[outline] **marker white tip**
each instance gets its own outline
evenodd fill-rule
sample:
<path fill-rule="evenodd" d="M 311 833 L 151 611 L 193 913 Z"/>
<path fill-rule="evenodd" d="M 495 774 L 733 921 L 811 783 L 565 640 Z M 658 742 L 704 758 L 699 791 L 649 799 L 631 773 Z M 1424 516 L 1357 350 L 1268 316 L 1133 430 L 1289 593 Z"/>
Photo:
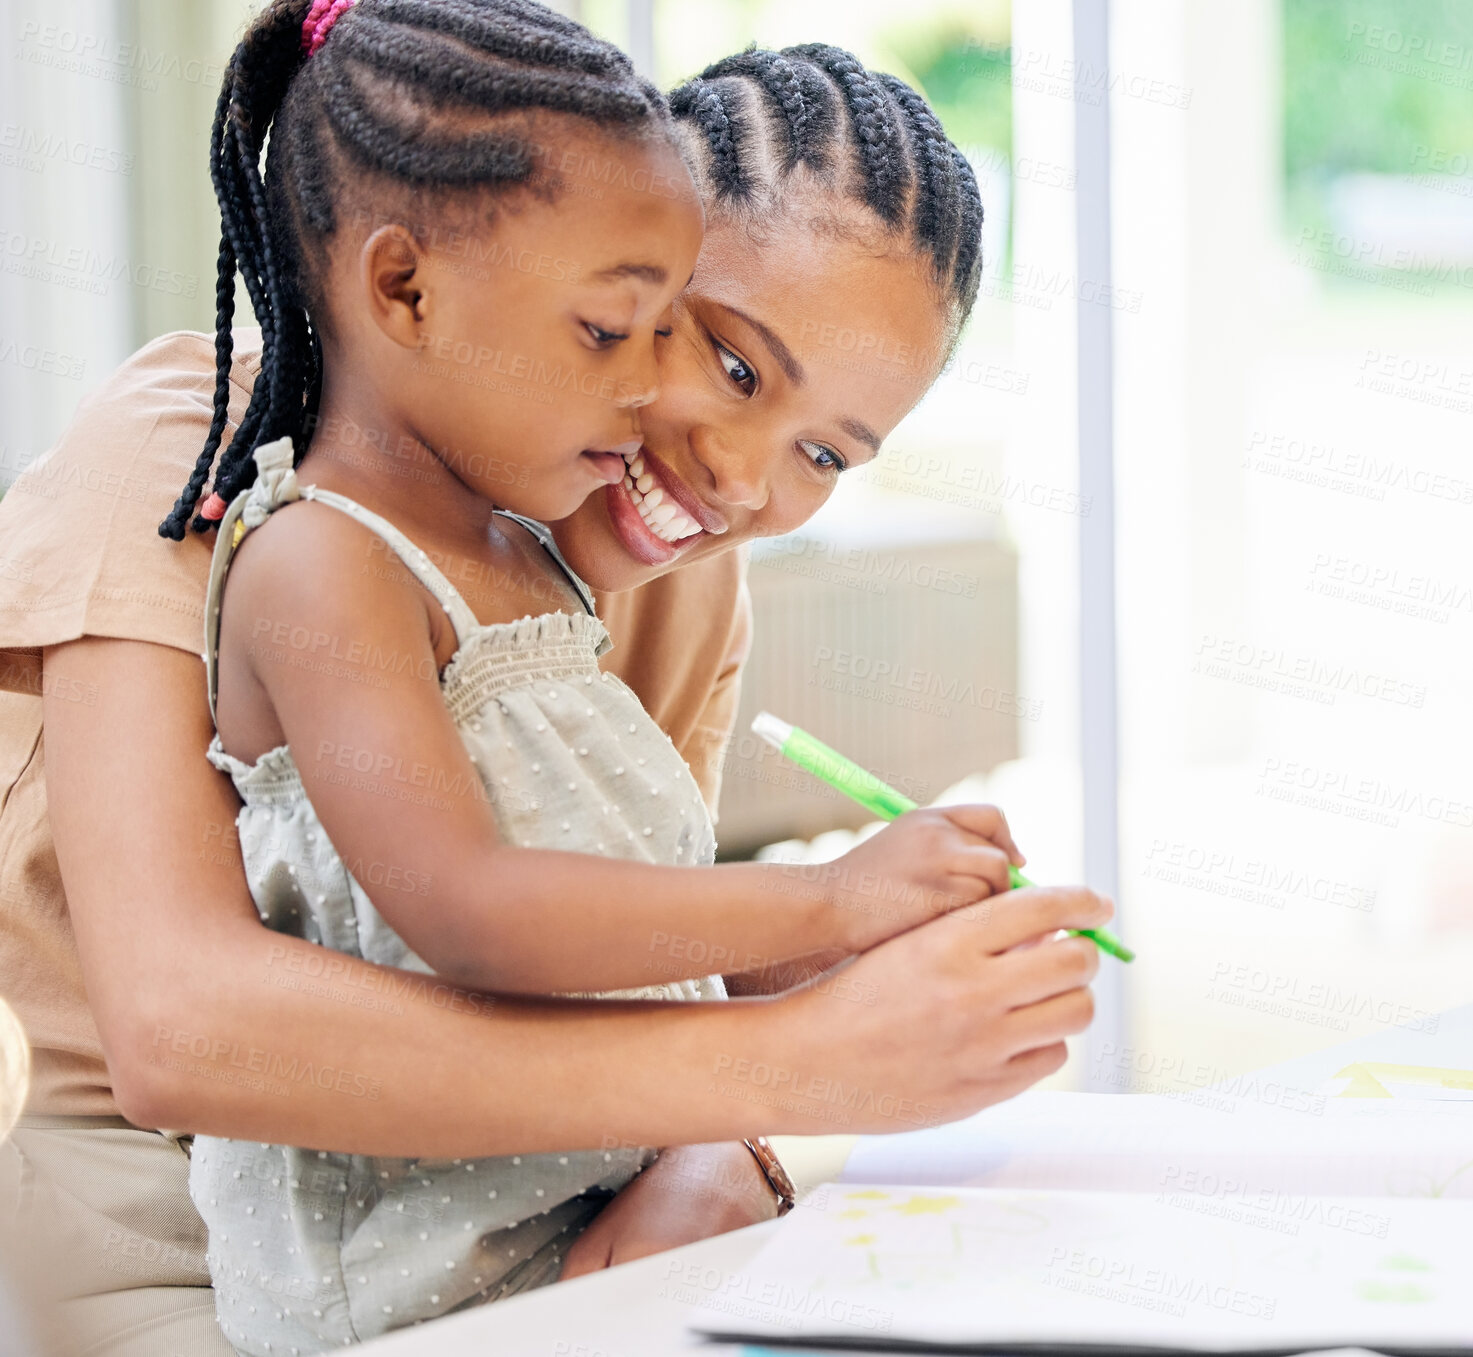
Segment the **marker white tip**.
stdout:
<path fill-rule="evenodd" d="M 780 752 L 793 733 L 794 727 L 771 713 L 763 710 L 753 719 L 751 726 L 752 732 L 771 745 Z"/>

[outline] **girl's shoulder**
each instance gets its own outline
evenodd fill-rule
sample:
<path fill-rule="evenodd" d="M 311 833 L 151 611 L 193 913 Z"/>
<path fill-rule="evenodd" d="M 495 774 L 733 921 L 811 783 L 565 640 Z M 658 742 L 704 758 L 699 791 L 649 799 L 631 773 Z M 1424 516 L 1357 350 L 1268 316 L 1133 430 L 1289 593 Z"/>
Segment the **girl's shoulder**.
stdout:
<path fill-rule="evenodd" d="M 242 535 L 230 559 L 230 579 L 233 587 L 241 580 L 275 572 L 299 570 L 308 573 L 298 576 L 303 584 L 322 574 L 341 576 L 344 564 L 362 564 L 375 541 L 382 541 L 367 525 L 330 506 L 305 497 L 275 506 L 262 522 Z"/>
<path fill-rule="evenodd" d="M 380 643 L 439 648 L 444 633 L 451 633 L 449 654 L 454 651 L 453 630 L 434 600 L 387 542 L 367 525 L 330 506 L 304 499 L 280 506 L 243 537 L 231 556 L 222 606 L 221 649 L 234 642 L 282 644 L 332 654 L 371 638 Z"/>
<path fill-rule="evenodd" d="M 433 541 L 417 544 L 392 525 L 345 501 L 325 502 L 306 488 L 302 497 L 275 506 L 261 523 L 244 534 L 229 559 L 220 596 L 219 646 L 222 666 L 240 662 L 240 657 L 280 656 L 282 646 L 307 652 L 289 662 L 311 671 L 317 659 L 365 652 L 415 657 L 417 670 L 442 671 L 474 632 L 506 631 L 497 644 L 525 652 L 564 635 L 564 630 L 518 629 L 523 622 L 559 614 L 591 621 L 592 602 L 547 542 L 546 530 L 498 515 L 485 541 L 469 552 Z M 601 628 L 588 634 L 598 653 L 609 644 Z"/>

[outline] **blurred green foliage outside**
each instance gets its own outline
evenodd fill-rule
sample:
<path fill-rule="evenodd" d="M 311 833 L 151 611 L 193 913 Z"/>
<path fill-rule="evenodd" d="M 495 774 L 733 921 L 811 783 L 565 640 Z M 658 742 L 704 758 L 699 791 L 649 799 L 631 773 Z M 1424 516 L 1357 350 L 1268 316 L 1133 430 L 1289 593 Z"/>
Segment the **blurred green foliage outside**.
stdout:
<path fill-rule="evenodd" d="M 1285 173 L 1289 180 L 1355 171 L 1407 174 L 1428 169 L 1419 148 L 1440 148 L 1449 153 L 1473 153 L 1473 4 L 1466 0 L 1283 0 Z"/>
<path fill-rule="evenodd" d="M 1443 186 L 1458 199 L 1473 198 L 1473 3 L 1468 0 L 1281 0 L 1283 43 L 1283 141 L 1286 231 L 1301 239 L 1334 226 L 1330 206 L 1335 179 L 1348 174 L 1385 174 Z M 1382 271 L 1374 260 L 1367 270 L 1346 270 L 1338 282 L 1357 286 Z M 1406 271 L 1436 277 L 1449 263 L 1433 258 L 1415 263 Z"/>

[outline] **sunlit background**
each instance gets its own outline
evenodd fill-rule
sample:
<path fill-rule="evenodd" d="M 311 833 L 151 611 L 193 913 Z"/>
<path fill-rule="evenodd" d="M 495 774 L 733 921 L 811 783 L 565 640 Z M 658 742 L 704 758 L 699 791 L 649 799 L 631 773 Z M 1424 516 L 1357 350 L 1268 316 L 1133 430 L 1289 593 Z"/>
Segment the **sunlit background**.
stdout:
<path fill-rule="evenodd" d="M 923 90 L 978 171 L 987 215 L 983 293 L 954 364 L 872 467 L 851 475 L 806 532 L 753 555 L 758 630 L 741 721 L 763 706 L 811 728 L 924 800 L 959 782 L 1005 807 L 1037 881 L 1077 880 L 1083 865 L 1080 742 L 1079 529 L 1100 508 L 1078 492 L 1076 329 L 1080 299 L 1113 315 L 1121 930 L 1140 955 L 1124 977 L 1124 1014 L 1058 1078 L 1065 1085 L 1175 1092 L 1395 1024 L 1432 1028 L 1436 1011 L 1469 1000 L 1473 961 L 1473 40 L 1473 7 L 1455 0 L 1245 0 L 1230 6 L 1131 0 L 1113 6 L 1109 72 L 1073 69 L 1065 0 L 760 3 L 750 0 L 591 1 L 564 7 L 629 50 L 665 86 L 750 43 L 834 42 Z M 171 328 L 211 328 L 216 220 L 203 164 L 222 59 L 251 6 L 234 1 L 5 0 L 0 134 L 0 474 L 12 480 L 133 346 Z M 721 834 L 728 855 L 863 822 L 780 766 L 739 731 L 727 763 Z M 1077 271 L 1074 130 L 1078 99 L 1109 101 L 1113 248 L 1110 287 Z"/>

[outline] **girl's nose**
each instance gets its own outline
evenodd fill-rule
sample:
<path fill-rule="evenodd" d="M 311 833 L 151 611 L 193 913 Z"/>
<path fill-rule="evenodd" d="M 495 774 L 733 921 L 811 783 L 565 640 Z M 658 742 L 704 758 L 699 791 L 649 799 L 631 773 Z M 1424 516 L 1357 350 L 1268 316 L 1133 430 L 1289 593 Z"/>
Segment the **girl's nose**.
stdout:
<path fill-rule="evenodd" d="M 647 357 L 631 367 L 619 381 L 615 404 L 623 409 L 637 409 L 652 403 L 659 395 L 659 372 L 652 351 Z"/>

